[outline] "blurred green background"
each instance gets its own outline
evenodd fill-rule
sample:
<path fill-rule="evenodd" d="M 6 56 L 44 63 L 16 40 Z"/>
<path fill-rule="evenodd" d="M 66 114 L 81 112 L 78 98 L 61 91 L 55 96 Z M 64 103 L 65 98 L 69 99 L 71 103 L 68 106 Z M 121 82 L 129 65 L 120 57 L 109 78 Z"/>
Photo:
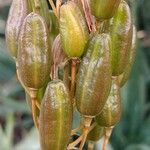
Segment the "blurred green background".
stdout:
<path fill-rule="evenodd" d="M 123 111 L 121 120 L 115 128 L 110 140 L 110 144 L 108 145 L 108 149 L 115 150 L 150 150 L 150 0 L 127 0 L 131 8 L 133 18 L 138 30 L 137 35 L 138 36 L 136 60 L 133 67 L 129 80 L 126 85 L 122 89 L 122 95 Z M 23 90 L 21 86 L 17 80 L 15 70 L 15 62 L 10 56 L 5 43 L 5 26 L 11 1 L 12 0 L 0 0 L 0 150 L 39 150 L 39 141 L 37 133 L 33 125 L 29 108 L 26 103 L 25 99 L 25 95 Z M 95 148 L 100 150 L 101 141 L 99 141 Z"/>

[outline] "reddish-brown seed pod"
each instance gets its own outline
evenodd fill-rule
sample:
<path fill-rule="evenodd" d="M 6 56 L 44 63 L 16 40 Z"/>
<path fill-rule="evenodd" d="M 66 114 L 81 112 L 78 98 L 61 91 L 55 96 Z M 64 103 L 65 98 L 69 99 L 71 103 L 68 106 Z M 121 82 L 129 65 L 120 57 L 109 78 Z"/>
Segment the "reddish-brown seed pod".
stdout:
<path fill-rule="evenodd" d="M 117 123 L 119 122 L 121 115 L 121 104 L 120 89 L 119 82 L 117 78 L 116 78 L 112 80 L 112 84 L 110 93 L 108 98 L 101 112 L 95 119 L 97 123 L 101 126 L 105 127 L 109 127 L 113 126 Z"/>
<path fill-rule="evenodd" d="M 110 53 L 111 45 L 110 38 L 108 34 L 100 34 L 96 35 L 95 35 L 89 43 L 86 54 L 85 54 L 79 67 L 79 70 L 77 75 L 76 92 L 76 105 L 78 110 L 81 114 L 86 116 L 93 117 L 99 114 L 101 111 L 106 101 L 110 91 L 111 83 L 111 74 L 112 76 L 111 70 L 111 66 Z"/>
<path fill-rule="evenodd" d="M 49 41 L 49 34 L 46 23 L 45 22 L 43 18 L 39 15 L 35 13 L 30 13 L 25 19 L 21 28 L 21 32 L 19 38 L 19 46 L 17 58 L 18 69 L 18 73 L 21 80 L 26 87 L 31 88 L 37 89 L 41 88 L 45 84 L 49 77 L 51 66 L 51 53 Z"/>
<path fill-rule="evenodd" d="M 5 33 L 7 46 L 10 52 L 13 57 L 17 57 L 18 43 L 18 39 L 20 31 L 20 29 L 22 25 L 23 21 L 27 15 L 28 11 L 28 9 L 27 0 L 13 0 L 11 5 L 9 13 L 7 22 L 6 26 L 6 30 Z"/>
<path fill-rule="evenodd" d="M 40 142 L 41 146 L 41 150 L 66 150 L 67 146 L 67 145 L 69 142 L 71 132 L 72 122 L 73 109 L 68 90 L 67 89 L 63 82 L 59 80 L 55 80 L 51 82 L 50 81 L 46 89 L 43 100 L 42 101 L 40 113 L 39 124 Z"/>

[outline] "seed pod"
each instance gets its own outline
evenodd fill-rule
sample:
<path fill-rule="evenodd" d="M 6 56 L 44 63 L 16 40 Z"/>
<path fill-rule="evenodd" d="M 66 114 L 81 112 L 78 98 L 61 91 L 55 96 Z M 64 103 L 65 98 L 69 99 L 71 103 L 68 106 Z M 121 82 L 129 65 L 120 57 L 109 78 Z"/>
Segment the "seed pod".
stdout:
<path fill-rule="evenodd" d="M 71 132 L 72 122 L 72 117 L 73 113 L 72 106 L 68 91 L 65 86 L 63 82 L 59 80 L 56 80 L 49 83 L 46 90 L 41 106 L 40 116 L 39 123 L 39 129 L 40 137 L 41 149 L 44 150 L 65 150 L 69 141 L 70 136 Z"/>
<path fill-rule="evenodd" d="M 121 2 L 117 11 L 113 18 L 111 20 L 110 32 L 112 44 L 111 59 L 112 68 L 112 72 L 113 76 L 117 76 L 124 72 L 127 64 L 128 63 L 130 47 L 131 47 L 132 37 L 132 23 L 130 9 L 128 5 L 125 1 L 121 1 Z"/>
<path fill-rule="evenodd" d="M 88 140 L 93 142 L 97 142 L 101 137 L 102 139 L 102 137 L 104 133 L 104 127 L 102 127 L 97 124 L 96 125 L 88 134 L 87 139 Z M 94 122 L 95 122 L 95 121 L 94 120 Z"/>
<path fill-rule="evenodd" d="M 85 46 L 88 40 L 89 36 L 88 30 L 85 19 L 84 19 L 83 15 L 77 5 L 73 2 L 70 1 L 65 4 L 61 6 L 60 11 L 60 23 L 59 28 L 61 37 L 62 45 L 63 48 L 65 53 L 68 57 L 79 57 L 83 54 Z"/>
<path fill-rule="evenodd" d="M 120 90 L 119 83 L 117 78 L 115 79 L 113 79 L 110 93 L 105 105 L 101 113 L 98 116 L 97 115 L 95 119 L 97 123 L 101 126 L 108 127 L 114 126 L 120 119 L 121 113 L 121 107 Z"/>
<path fill-rule="evenodd" d="M 18 64 L 18 70 L 19 76 L 25 86 L 29 88 L 33 88 L 37 89 L 41 88 L 45 84 L 49 77 L 51 65 L 51 53 L 49 43 L 49 35 L 47 31 L 47 26 L 45 22 L 42 17 L 35 13 L 30 13 L 25 19 L 22 26 L 19 39 L 18 60 L 17 58 Z"/>
<path fill-rule="evenodd" d="M 93 37 L 89 44 L 87 51 L 87 52 L 83 58 L 83 61 L 81 62 L 77 76 L 76 93 L 76 103 L 78 111 L 82 114 L 88 116 L 95 116 L 100 113 L 108 97 L 111 85 L 111 76 L 110 55 L 110 40 L 109 35 L 105 34 L 100 34 L 102 35 L 97 35 Z"/>
<path fill-rule="evenodd" d="M 18 43 L 18 38 L 21 26 L 22 26 L 23 21 L 27 15 L 28 11 L 27 2 L 26 0 L 13 0 L 11 6 L 9 13 L 7 22 L 6 27 L 5 33 L 7 46 L 10 52 L 13 57 L 17 57 Z"/>
<path fill-rule="evenodd" d="M 119 82 L 121 87 L 125 84 L 128 79 L 132 69 L 133 64 L 135 59 L 136 51 L 136 28 L 133 24 L 133 32 L 132 41 L 132 45 L 130 49 L 129 57 L 129 61 L 126 67 L 125 72 L 119 76 Z"/>
<path fill-rule="evenodd" d="M 121 0 L 90 0 L 91 11 L 94 16 L 98 19 L 102 20 L 111 18 L 115 13 L 117 10 Z"/>

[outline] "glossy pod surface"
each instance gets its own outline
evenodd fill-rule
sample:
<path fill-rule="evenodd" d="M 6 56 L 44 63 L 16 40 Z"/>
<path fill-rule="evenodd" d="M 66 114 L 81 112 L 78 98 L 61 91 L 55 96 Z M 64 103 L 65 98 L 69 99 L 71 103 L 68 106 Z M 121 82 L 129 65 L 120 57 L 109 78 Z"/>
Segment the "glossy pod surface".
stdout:
<path fill-rule="evenodd" d="M 120 85 L 121 87 L 125 84 L 128 79 L 132 69 L 133 64 L 135 59 L 136 53 L 136 28 L 137 27 L 133 26 L 133 33 L 132 40 L 132 44 L 129 55 L 129 60 L 125 70 L 125 72 L 122 72 L 124 73 L 120 75 L 119 78 Z"/>
<path fill-rule="evenodd" d="M 87 140 L 94 142 L 97 142 L 101 137 L 102 139 L 102 137 L 104 134 L 104 127 L 102 127 L 97 124 L 96 125 L 89 133 L 87 137 Z"/>
<path fill-rule="evenodd" d="M 88 30 L 85 19 L 84 18 L 80 10 L 77 5 L 73 2 L 70 1 L 65 4 L 61 6 L 60 11 L 60 22 L 59 26 L 61 38 L 62 44 L 62 46 L 66 55 L 69 57 L 79 57 L 83 54 L 85 46 L 88 40 L 89 36 Z"/>
<path fill-rule="evenodd" d="M 73 113 L 72 106 L 68 91 L 65 86 L 63 82 L 59 80 L 55 80 L 55 81 L 50 82 L 47 87 L 44 97 L 42 102 L 41 107 L 39 126 L 40 139 L 41 147 L 42 150 L 66 150 L 67 144 L 68 144 L 71 132 L 72 122 L 72 117 Z"/>
<path fill-rule="evenodd" d="M 25 0 L 13 0 L 11 6 L 9 13 L 7 22 L 6 27 L 5 35 L 6 37 L 6 42 L 9 50 L 13 57 L 17 57 L 18 43 L 18 38 L 23 21 L 27 15 L 28 11 L 27 1 Z"/>
<path fill-rule="evenodd" d="M 110 28 L 110 32 L 112 44 L 111 58 L 112 68 L 112 72 L 113 76 L 117 76 L 124 72 L 127 64 L 128 63 L 130 47 L 131 47 L 132 35 L 132 23 L 130 9 L 128 5 L 125 1 L 121 1 L 121 2 L 117 11 L 112 19 L 111 18 L 110 24 L 111 24 Z"/>
<path fill-rule="evenodd" d="M 90 4 L 92 13 L 95 17 L 101 20 L 108 19 L 112 17 L 118 8 L 119 5 L 121 0 L 90 0 Z"/>
<path fill-rule="evenodd" d="M 108 127 L 114 126 L 120 119 L 121 113 L 121 103 L 119 85 L 118 79 L 113 79 L 110 93 L 105 105 L 103 108 L 102 112 L 97 116 L 96 115 L 96 119 L 95 119 L 97 123 L 101 126 Z"/>
<path fill-rule="evenodd" d="M 18 72 L 21 79 L 23 83 L 26 87 L 38 89 L 42 87 L 45 84 L 49 77 L 51 65 L 51 52 L 49 46 L 49 36 L 47 31 L 47 27 L 45 22 L 42 18 L 42 17 L 35 13 L 30 13 L 26 18 L 22 26 L 20 35 L 19 40 L 18 59 L 17 58 L 18 68 Z"/>
<path fill-rule="evenodd" d="M 76 103 L 78 111 L 83 115 L 90 116 L 94 116 L 100 113 L 106 101 L 109 94 L 111 83 L 111 76 L 110 55 L 110 40 L 109 35 L 105 34 L 100 34 L 102 35 L 95 35 L 89 43 L 88 47 L 87 52 L 83 58 L 82 62 L 81 62 L 77 76 L 76 93 Z"/>

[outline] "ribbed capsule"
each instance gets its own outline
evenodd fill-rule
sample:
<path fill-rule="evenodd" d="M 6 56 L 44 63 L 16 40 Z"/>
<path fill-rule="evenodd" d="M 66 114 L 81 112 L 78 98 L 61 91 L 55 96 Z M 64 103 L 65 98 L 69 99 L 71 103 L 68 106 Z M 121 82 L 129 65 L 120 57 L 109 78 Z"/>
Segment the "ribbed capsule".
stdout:
<path fill-rule="evenodd" d="M 96 142 L 103 137 L 104 133 L 104 127 L 99 126 L 96 122 L 96 126 L 88 133 L 87 140 L 89 141 Z M 95 121 L 94 120 L 94 122 L 95 122 Z"/>
<path fill-rule="evenodd" d="M 135 61 L 136 51 L 136 28 L 133 24 L 133 30 L 132 43 L 129 54 L 129 58 L 128 63 L 124 72 L 119 77 L 120 86 L 122 87 L 127 81 L 130 75 L 134 61 Z"/>
<path fill-rule="evenodd" d="M 46 90 L 41 106 L 40 116 L 39 121 L 39 128 L 40 138 L 41 150 L 66 150 L 69 140 L 71 132 L 72 122 L 72 114 L 73 116 L 72 104 L 69 95 L 68 91 L 65 86 L 63 82 L 59 80 L 56 80 L 49 83 Z"/>
<path fill-rule="evenodd" d="M 82 115 L 94 117 L 100 113 L 106 101 L 109 94 L 111 83 L 111 75 L 110 54 L 110 48 L 111 50 L 110 38 L 108 34 L 103 34 L 99 35 L 95 35 L 89 43 L 87 51 L 80 65 L 79 70 L 77 75 L 76 92 L 76 105 L 78 110 Z"/>
<path fill-rule="evenodd" d="M 6 27 L 5 33 L 6 39 L 6 43 L 9 50 L 12 56 L 16 58 L 17 57 L 18 43 L 18 38 L 23 21 L 27 15 L 28 13 L 28 9 L 27 0 L 13 0 L 11 5 L 9 13 L 7 22 Z"/>
<path fill-rule="evenodd" d="M 68 57 L 78 57 L 82 56 L 82 55 L 84 51 L 85 46 L 89 38 L 89 35 L 87 25 L 84 17 L 77 5 L 73 2 L 70 1 L 65 4 L 61 6 L 60 11 L 60 17 L 59 28 L 61 37 L 62 45 L 63 48 L 65 53 Z"/>
<path fill-rule="evenodd" d="M 91 11 L 94 16 L 98 19 L 102 20 L 112 18 L 110 17 L 114 17 L 113 16 L 117 10 L 121 0 L 90 0 Z"/>
<path fill-rule="evenodd" d="M 113 76 L 117 76 L 124 72 L 129 59 L 129 53 L 131 45 L 132 39 L 132 21 L 131 16 L 130 9 L 128 5 L 125 1 L 121 1 L 121 2 L 117 11 L 114 16 L 111 20 L 110 24 L 111 24 L 110 28 L 110 32 L 112 44 L 111 59 L 112 68 L 112 72 Z"/>
<path fill-rule="evenodd" d="M 30 13 L 25 19 L 21 28 L 21 32 L 19 38 L 19 45 L 17 62 L 18 64 L 18 70 L 19 76 L 26 87 L 38 89 L 42 87 L 45 84 L 49 77 L 51 66 L 51 52 L 49 42 L 49 34 L 46 23 L 45 22 L 42 17 L 35 13 Z"/>
<path fill-rule="evenodd" d="M 121 113 L 121 103 L 120 90 L 119 83 L 117 78 L 116 78 L 112 80 L 112 84 L 110 93 L 105 105 L 101 113 L 97 116 L 96 117 L 95 119 L 97 123 L 101 126 L 108 127 L 114 126 L 120 119 Z"/>

